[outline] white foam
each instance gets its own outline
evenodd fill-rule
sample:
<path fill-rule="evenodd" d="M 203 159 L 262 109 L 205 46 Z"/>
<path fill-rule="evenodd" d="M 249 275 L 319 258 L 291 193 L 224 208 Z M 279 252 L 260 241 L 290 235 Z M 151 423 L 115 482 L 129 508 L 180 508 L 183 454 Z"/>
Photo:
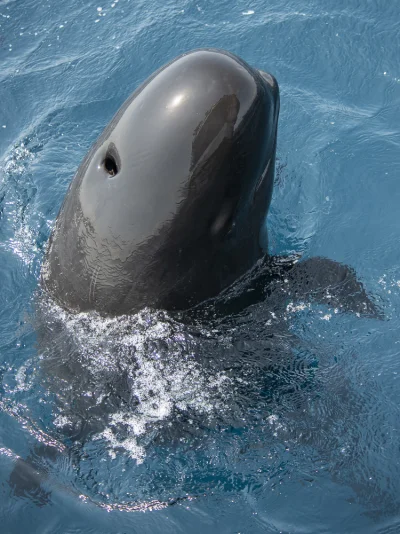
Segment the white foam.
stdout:
<path fill-rule="evenodd" d="M 286 307 L 286 311 L 289 313 L 294 313 L 298 312 L 303 311 L 306 309 L 310 309 L 311 306 L 310 303 L 299 302 L 298 304 L 294 304 L 293 302 L 289 302 Z"/>
<path fill-rule="evenodd" d="M 175 322 L 165 313 L 145 310 L 135 315 L 112 318 L 104 318 L 95 313 L 69 314 L 53 303 L 49 307 L 47 302 L 45 310 L 62 323 L 78 348 L 80 363 L 99 387 L 91 386 L 86 395 L 100 395 L 94 399 L 97 404 L 102 403 L 101 387 L 105 380 L 113 381 L 123 376 L 130 401 L 126 402 L 108 417 L 106 427 L 95 436 L 95 440 L 104 439 L 112 459 L 123 450 L 140 463 L 145 457 L 145 447 L 153 428 L 161 423 L 167 426 L 177 410 L 212 417 L 230 404 L 229 399 L 233 389 L 233 379 L 227 376 L 224 371 L 213 371 L 209 368 L 205 369 L 201 362 L 197 360 L 193 347 L 199 347 L 198 339 L 193 340 L 182 324 Z M 58 425 L 65 423 L 67 415 L 59 414 L 54 422 Z"/>

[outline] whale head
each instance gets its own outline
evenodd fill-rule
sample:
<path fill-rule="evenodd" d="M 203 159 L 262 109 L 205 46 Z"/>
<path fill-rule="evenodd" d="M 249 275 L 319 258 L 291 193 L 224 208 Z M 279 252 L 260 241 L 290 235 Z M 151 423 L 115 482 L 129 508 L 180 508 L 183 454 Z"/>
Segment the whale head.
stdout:
<path fill-rule="evenodd" d="M 269 207 L 273 187 L 279 103 L 278 85 L 271 75 L 255 70 L 238 57 L 222 50 L 204 49 L 182 55 L 154 73 L 127 99 L 81 163 L 68 191 L 51 235 L 42 271 L 42 283 L 60 305 L 72 311 L 96 310 L 101 313 L 114 315 L 134 312 L 146 306 L 168 309 L 184 309 L 215 295 L 246 271 L 265 253 L 260 243 L 260 233 Z"/>

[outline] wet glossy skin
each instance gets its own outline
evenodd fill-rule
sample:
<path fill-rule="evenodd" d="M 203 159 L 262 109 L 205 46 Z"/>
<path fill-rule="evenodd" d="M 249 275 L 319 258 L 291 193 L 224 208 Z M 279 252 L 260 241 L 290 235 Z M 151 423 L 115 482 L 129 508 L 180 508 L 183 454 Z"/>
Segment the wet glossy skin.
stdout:
<path fill-rule="evenodd" d="M 260 232 L 270 204 L 274 174 L 276 138 L 279 109 L 279 93 L 275 78 L 252 68 L 236 56 L 217 50 L 198 50 L 179 57 L 158 71 L 131 95 L 111 121 L 78 169 L 60 212 L 50 242 L 42 272 L 42 282 L 59 303 L 67 309 L 78 311 L 93 310 L 112 315 L 137 311 L 145 306 L 168 309 L 184 309 L 216 294 L 251 267 L 265 253 L 260 242 Z"/>

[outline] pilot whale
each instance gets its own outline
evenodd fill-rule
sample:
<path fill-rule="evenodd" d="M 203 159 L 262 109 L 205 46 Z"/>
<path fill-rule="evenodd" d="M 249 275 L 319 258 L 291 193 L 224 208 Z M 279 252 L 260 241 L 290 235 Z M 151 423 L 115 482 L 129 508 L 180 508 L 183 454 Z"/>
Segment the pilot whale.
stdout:
<path fill-rule="evenodd" d="M 117 347 L 106 347 L 117 364 L 114 374 L 109 368 L 104 383 L 94 373 L 97 365 L 85 364 L 79 343 L 64 324 L 64 316 L 54 315 L 47 303 L 47 295 L 69 313 L 94 311 L 107 316 L 128 315 L 115 321 L 129 327 L 134 313 L 145 307 L 168 310 L 183 310 L 190 323 L 191 312 L 187 310 L 207 300 L 206 324 L 223 327 L 235 314 L 259 301 L 273 311 L 275 318 L 265 351 L 282 357 L 292 352 L 286 341 L 297 344 L 296 336 L 289 331 L 285 314 L 287 302 L 311 300 L 363 316 L 381 318 L 380 313 L 351 268 L 326 258 L 280 258 L 269 256 L 265 224 L 273 188 L 279 107 L 279 88 L 274 76 L 255 69 L 236 56 L 223 50 L 203 49 L 187 53 L 170 62 L 147 79 L 125 102 L 84 159 L 71 183 L 50 238 L 41 273 L 44 301 L 38 338 L 43 357 L 40 364 L 53 392 L 71 421 L 62 450 L 56 449 L 49 440 L 40 444 L 26 460 L 18 458 L 8 481 L 17 495 L 32 495 L 42 504 L 48 502 L 50 492 L 42 488 L 49 476 L 43 458 L 72 458 L 72 463 L 80 464 L 79 446 L 107 427 L 109 417 L 119 409 L 135 410 L 135 356 L 135 347 L 126 346 L 120 355 Z M 237 351 L 227 351 L 225 364 L 221 357 L 209 358 L 213 351 L 206 347 L 199 362 L 206 367 L 215 361 L 229 369 Z M 234 335 L 262 334 L 245 326 Z M 264 362 L 252 361 L 252 365 L 264 373 Z M 268 329 L 270 322 L 262 319 L 262 330 Z M 137 510 L 147 508 L 149 503 L 139 503 Z M 101 337 L 98 352 L 105 350 Z M 240 362 L 236 362 L 235 373 L 240 373 Z M 68 452 L 71 442 L 75 452 Z M 93 394 L 85 394 L 88 386 Z M 96 337 L 89 328 L 89 337 Z"/>
<path fill-rule="evenodd" d="M 279 106 L 279 88 L 274 76 L 253 68 L 237 56 L 221 50 L 203 49 L 187 53 L 170 62 L 147 79 L 125 102 L 84 159 L 71 184 L 51 235 L 42 273 L 42 284 L 61 306 L 71 311 L 94 311 L 114 315 L 136 312 L 145 306 L 168 310 L 185 309 L 216 295 L 249 269 L 266 252 L 267 244 L 260 232 L 269 208 L 273 186 Z"/>

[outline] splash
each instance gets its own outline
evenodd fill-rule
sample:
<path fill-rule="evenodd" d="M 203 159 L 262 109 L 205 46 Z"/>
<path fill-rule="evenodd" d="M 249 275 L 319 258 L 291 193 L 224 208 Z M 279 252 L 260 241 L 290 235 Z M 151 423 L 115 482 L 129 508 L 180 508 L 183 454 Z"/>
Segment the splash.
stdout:
<path fill-rule="evenodd" d="M 37 230 L 33 226 L 31 219 L 32 207 L 34 203 L 37 190 L 30 169 L 37 152 L 41 149 L 41 145 L 36 138 L 26 138 L 15 145 L 0 164 L 0 222 L 2 220 L 1 229 L 4 233 L 6 238 L 1 240 L 0 247 L 10 251 L 21 259 L 24 264 L 30 265 L 38 254 L 36 239 Z"/>
<path fill-rule="evenodd" d="M 198 345 L 198 335 L 191 333 L 189 328 L 171 318 L 164 312 L 156 312 L 146 309 L 134 316 L 125 316 L 114 318 L 105 318 L 95 313 L 70 314 L 53 303 L 49 306 L 47 301 L 45 313 L 46 332 L 42 334 L 41 346 L 45 348 L 40 357 L 49 389 L 54 391 L 59 400 L 54 423 L 60 429 L 73 424 L 77 414 L 83 411 L 86 424 L 90 423 L 92 412 L 97 423 L 102 410 L 103 425 L 99 431 L 92 431 L 91 440 L 103 442 L 111 458 L 115 459 L 118 454 L 125 453 L 140 464 L 144 461 L 147 449 L 164 429 L 174 427 L 180 414 L 186 414 L 187 426 L 195 428 L 197 418 L 212 421 L 231 408 L 236 380 L 223 369 L 217 369 L 207 363 L 207 344 Z M 75 395 L 74 405 L 75 411 L 68 413 L 72 403 L 64 401 L 73 391 Z M 205 339 L 215 337 L 215 333 L 201 332 Z M 229 340 L 224 339 L 221 344 L 229 349 Z"/>

